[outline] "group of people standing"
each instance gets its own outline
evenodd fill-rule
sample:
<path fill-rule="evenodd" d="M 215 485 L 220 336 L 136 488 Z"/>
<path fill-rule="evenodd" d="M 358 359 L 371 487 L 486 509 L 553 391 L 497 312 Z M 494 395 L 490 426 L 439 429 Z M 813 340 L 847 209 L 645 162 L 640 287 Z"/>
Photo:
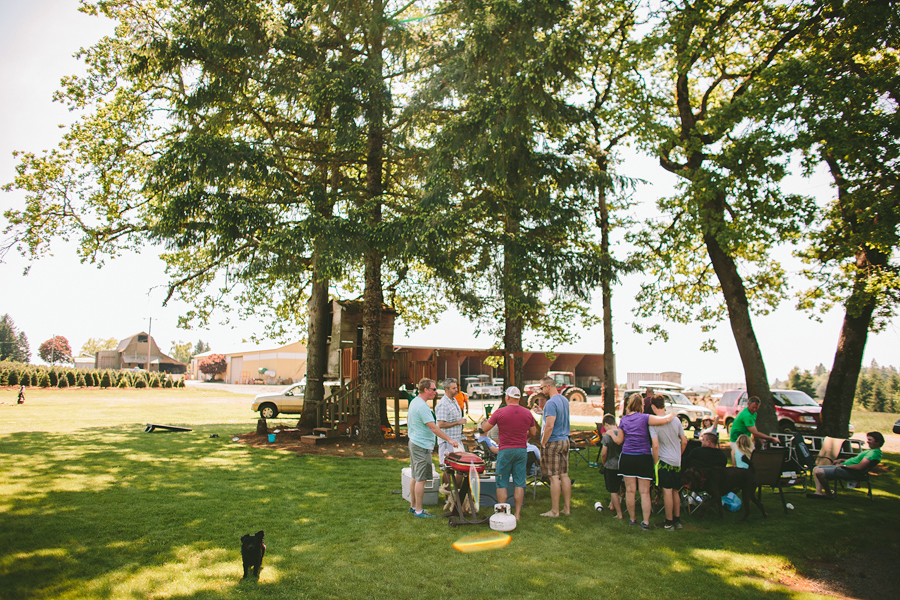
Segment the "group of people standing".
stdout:
<path fill-rule="evenodd" d="M 432 476 L 432 451 L 438 439 L 439 462 L 443 466 L 448 453 L 462 447 L 463 426 L 466 421 L 461 406 L 454 396 L 458 393 L 458 380 L 450 378 L 443 382 L 444 396 L 437 402 L 433 416 L 427 404 L 437 393 L 436 383 L 430 379 L 422 379 L 417 386 L 419 394 L 410 403 L 407 417 L 411 466 L 410 503 L 409 512 L 418 518 L 435 516 L 422 508 L 425 484 Z M 516 519 L 520 520 L 527 475 L 528 438 L 537 435 L 538 426 L 533 414 L 528 408 L 520 405 L 522 394 L 518 387 L 512 386 L 505 390 L 505 402 L 480 427 L 487 435 L 496 428 L 498 432 L 498 449 L 496 467 L 497 501 L 506 503 L 512 486 Z M 540 516 L 553 517 L 570 513 L 572 484 L 568 474 L 569 438 L 570 428 L 568 400 L 558 392 L 553 378 L 544 378 L 541 382 L 543 420 L 539 447 L 541 459 L 541 472 L 548 479 L 551 493 L 551 509 Z"/>
<path fill-rule="evenodd" d="M 666 529 L 681 529 L 678 491 L 681 487 L 681 456 L 687 444 L 687 440 L 680 422 L 673 414 L 666 414 L 665 399 L 659 395 L 648 395 L 645 407 L 645 398 L 636 392 L 629 397 L 625 407 L 625 413 L 616 428 L 615 417 L 607 414 L 604 418 L 605 432 L 602 440 L 601 460 L 604 464 L 605 481 L 617 518 L 624 519 L 618 494 L 624 479 L 626 505 L 629 515 L 629 524 L 638 526 L 636 493 L 640 497 L 641 515 L 640 528 L 649 531 L 651 509 L 650 486 L 656 478 L 658 464 L 659 485 L 663 492 L 666 519 L 662 526 Z"/>

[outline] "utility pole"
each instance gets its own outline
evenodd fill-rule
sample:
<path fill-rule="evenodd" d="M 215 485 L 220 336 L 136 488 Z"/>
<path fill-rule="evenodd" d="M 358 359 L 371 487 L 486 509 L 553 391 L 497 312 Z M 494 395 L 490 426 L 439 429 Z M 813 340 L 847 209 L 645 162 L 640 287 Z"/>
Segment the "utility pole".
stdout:
<path fill-rule="evenodd" d="M 151 354 L 151 337 L 152 321 L 152 317 L 150 317 L 149 320 L 147 340 L 148 347 L 147 360 L 147 370 L 148 376 L 150 372 Z"/>

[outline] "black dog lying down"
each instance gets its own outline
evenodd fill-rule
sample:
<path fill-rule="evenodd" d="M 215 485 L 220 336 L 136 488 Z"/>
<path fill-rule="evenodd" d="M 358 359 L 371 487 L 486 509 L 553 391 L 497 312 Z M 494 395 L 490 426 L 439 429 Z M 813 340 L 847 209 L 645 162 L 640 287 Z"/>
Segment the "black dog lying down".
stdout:
<path fill-rule="evenodd" d="M 752 469 L 745 469 L 734 467 L 714 467 L 712 468 L 696 469 L 692 468 L 686 469 L 682 472 L 682 481 L 685 486 L 696 492 L 705 491 L 711 495 L 711 501 L 717 508 L 720 517 L 724 517 L 724 513 L 721 497 L 733 491 L 739 492 L 744 508 L 744 515 L 741 521 L 745 521 L 749 518 L 751 501 L 758 506 L 764 517 L 768 517 L 763 505 L 758 499 L 755 494 L 756 485 L 755 480 L 755 474 Z M 703 507 L 700 517 L 704 514 L 707 509 Z"/>
<path fill-rule="evenodd" d="M 248 573 L 258 578 L 266 548 L 264 541 L 264 531 L 260 530 L 254 535 L 244 535 L 240 538 L 242 546 L 241 550 L 243 565 L 243 578 L 248 578 Z"/>

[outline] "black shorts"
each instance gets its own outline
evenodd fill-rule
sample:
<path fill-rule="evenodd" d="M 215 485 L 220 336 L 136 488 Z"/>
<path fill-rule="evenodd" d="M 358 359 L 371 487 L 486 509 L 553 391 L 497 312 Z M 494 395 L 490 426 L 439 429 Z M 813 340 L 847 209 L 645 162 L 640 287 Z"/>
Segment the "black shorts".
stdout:
<path fill-rule="evenodd" d="M 617 470 L 611 469 L 606 469 L 604 472 L 605 485 L 608 492 L 613 493 L 619 493 L 621 488 L 622 480 L 621 476 Z"/>
<path fill-rule="evenodd" d="M 681 478 L 681 471 L 680 467 L 670 465 L 661 461 L 658 468 L 658 486 L 665 489 L 679 489 L 682 487 Z"/>
<path fill-rule="evenodd" d="M 652 481 L 655 480 L 655 470 L 652 455 L 648 454 L 632 455 L 624 453 L 620 455 L 619 472 L 623 477 L 635 477 Z"/>

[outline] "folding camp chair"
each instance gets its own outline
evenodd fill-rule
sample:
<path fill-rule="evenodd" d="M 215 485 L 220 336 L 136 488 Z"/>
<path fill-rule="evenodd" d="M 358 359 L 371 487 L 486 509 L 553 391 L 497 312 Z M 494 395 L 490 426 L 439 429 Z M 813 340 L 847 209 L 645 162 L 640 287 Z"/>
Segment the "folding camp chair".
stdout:
<path fill-rule="evenodd" d="M 527 455 L 526 472 L 526 491 L 530 489 L 533 495 L 534 500 L 536 497 L 536 491 L 538 486 L 543 485 L 543 475 L 541 471 L 540 461 L 534 451 L 529 451 Z"/>
<path fill-rule="evenodd" d="M 782 477 L 783 467 L 787 453 L 786 448 L 770 448 L 768 449 L 758 449 L 753 452 L 751 460 L 751 467 L 755 472 L 757 491 L 757 497 L 761 502 L 762 489 L 765 485 L 771 487 L 773 491 L 777 488 L 782 502 L 785 514 L 789 514 L 783 488 L 787 484 Z"/>
<path fill-rule="evenodd" d="M 496 460 L 496 455 L 491 450 L 489 445 L 483 441 L 479 441 L 474 453 L 480 457 L 485 464 L 487 469 L 491 471 L 493 470 Z"/>
<path fill-rule="evenodd" d="M 570 434 L 569 439 L 570 445 L 569 450 L 570 468 L 577 466 L 579 462 L 583 462 L 589 466 L 591 465 L 586 455 L 588 452 L 586 444 L 584 441 L 576 441 Z"/>
<path fill-rule="evenodd" d="M 816 460 L 816 466 L 824 466 L 833 465 L 835 461 L 841 458 L 845 459 L 857 455 L 861 450 L 861 442 L 857 440 L 846 439 L 830 437 L 827 437 L 823 440 L 822 447 Z M 855 481 L 859 483 L 865 482 L 867 484 L 869 501 L 874 501 L 871 484 L 870 471 L 881 461 L 871 461 L 870 465 L 868 470 L 860 473 Z M 848 487 L 846 480 L 835 479 L 833 488 L 836 496 L 839 487 Z M 854 450 L 854 441 L 857 448 Z"/>

